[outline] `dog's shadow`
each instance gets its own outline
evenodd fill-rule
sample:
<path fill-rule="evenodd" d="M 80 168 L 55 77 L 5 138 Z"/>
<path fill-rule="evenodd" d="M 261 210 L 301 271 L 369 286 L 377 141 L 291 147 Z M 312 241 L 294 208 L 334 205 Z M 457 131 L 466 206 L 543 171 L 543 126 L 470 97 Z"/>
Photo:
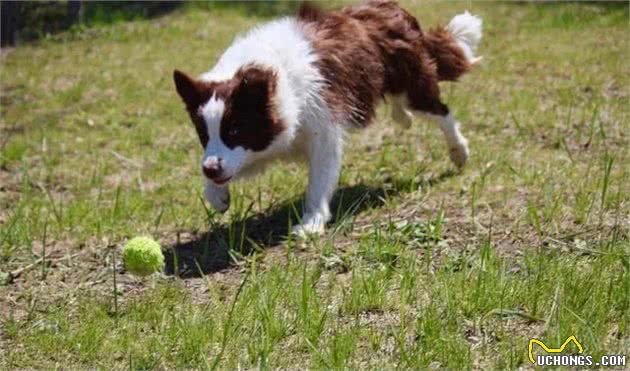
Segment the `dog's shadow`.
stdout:
<path fill-rule="evenodd" d="M 233 263 L 232 252 L 236 252 L 241 255 L 246 255 L 255 251 L 278 245 L 287 240 L 290 226 L 298 223 L 303 197 L 286 203 L 270 212 L 259 213 L 227 225 L 218 226 L 188 242 L 176 243 L 164 252 L 166 264 L 165 271 L 166 275 L 177 275 L 184 278 L 195 277 L 225 269 Z M 447 171 L 434 177 L 422 180 L 410 179 L 393 179 L 378 187 L 361 184 L 339 188 L 331 204 L 331 209 L 335 215 L 332 222 L 333 226 L 366 210 L 382 206 L 387 198 L 402 193 L 411 192 L 420 186 L 436 184 L 454 175 L 453 171 Z"/>

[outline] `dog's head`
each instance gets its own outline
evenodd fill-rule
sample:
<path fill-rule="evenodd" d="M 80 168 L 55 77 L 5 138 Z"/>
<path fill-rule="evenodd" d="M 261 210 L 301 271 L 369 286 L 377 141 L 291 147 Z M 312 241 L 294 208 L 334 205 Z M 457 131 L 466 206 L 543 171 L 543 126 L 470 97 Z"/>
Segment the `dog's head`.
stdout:
<path fill-rule="evenodd" d="M 206 177 L 218 185 L 224 185 L 242 169 L 270 148 L 278 136 L 284 131 L 285 127 L 278 114 L 276 104 L 277 75 L 270 69 L 254 65 L 242 67 L 230 80 L 218 81 L 209 81 L 197 80 L 178 70 L 174 70 L 174 79 L 177 91 L 185 104 L 205 152 L 202 161 L 202 170 Z"/>

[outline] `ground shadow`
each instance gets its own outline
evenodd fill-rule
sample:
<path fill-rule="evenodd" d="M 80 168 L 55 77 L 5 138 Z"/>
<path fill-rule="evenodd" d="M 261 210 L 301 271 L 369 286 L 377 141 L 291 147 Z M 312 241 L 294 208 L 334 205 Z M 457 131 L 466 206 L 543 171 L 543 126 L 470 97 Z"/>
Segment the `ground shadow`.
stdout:
<path fill-rule="evenodd" d="M 164 273 L 184 277 L 197 277 L 201 275 L 215 272 L 229 267 L 233 261 L 231 251 L 244 255 L 276 245 L 286 241 L 290 226 L 298 222 L 302 210 L 303 198 L 286 202 L 286 203 L 266 213 L 259 213 L 228 225 L 222 225 L 202 234 L 192 241 L 175 244 L 165 251 L 166 268 Z M 436 184 L 454 175 L 454 172 L 449 171 L 427 179 L 391 179 L 379 186 L 372 186 L 361 184 L 339 188 L 331 204 L 335 216 L 331 224 L 334 225 L 365 210 L 382 206 L 387 198 L 399 194 L 409 192 L 423 186 Z"/>

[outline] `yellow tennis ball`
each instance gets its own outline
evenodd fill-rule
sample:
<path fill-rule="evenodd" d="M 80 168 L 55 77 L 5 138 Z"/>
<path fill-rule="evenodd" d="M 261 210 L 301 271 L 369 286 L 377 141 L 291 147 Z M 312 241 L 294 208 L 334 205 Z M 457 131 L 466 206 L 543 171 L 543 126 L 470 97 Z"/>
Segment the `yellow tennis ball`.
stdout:
<path fill-rule="evenodd" d="M 156 272 L 162 271 L 164 267 L 164 258 L 159 243 L 149 237 L 136 237 L 129 241 L 123 248 L 123 260 L 126 270 L 135 275 L 140 276 L 146 276 Z"/>

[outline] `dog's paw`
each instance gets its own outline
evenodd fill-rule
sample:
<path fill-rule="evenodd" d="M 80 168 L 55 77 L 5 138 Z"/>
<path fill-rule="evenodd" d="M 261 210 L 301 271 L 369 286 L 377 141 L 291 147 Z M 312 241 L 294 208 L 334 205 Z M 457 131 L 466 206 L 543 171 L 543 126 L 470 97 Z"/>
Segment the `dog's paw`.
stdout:
<path fill-rule="evenodd" d="M 449 148 L 449 156 L 451 160 L 458 168 L 462 168 L 465 164 L 467 160 L 469 155 L 469 151 L 467 143 L 464 141 L 456 145 Z"/>
<path fill-rule="evenodd" d="M 223 213 L 229 209 L 230 203 L 230 195 L 228 187 L 217 187 L 211 184 L 206 184 L 204 191 L 204 196 L 207 201 L 212 205 L 214 209 L 221 213 Z"/>
<path fill-rule="evenodd" d="M 297 236 L 304 238 L 310 236 L 316 235 L 320 235 L 324 234 L 325 230 L 326 218 L 320 215 L 310 216 L 305 215 L 301 224 L 293 226 L 292 233 Z"/>
<path fill-rule="evenodd" d="M 292 234 L 301 238 L 306 238 L 310 236 L 316 236 L 324 234 L 325 228 L 324 223 L 306 223 L 308 224 L 303 223 L 298 225 L 293 226 L 292 230 Z"/>

